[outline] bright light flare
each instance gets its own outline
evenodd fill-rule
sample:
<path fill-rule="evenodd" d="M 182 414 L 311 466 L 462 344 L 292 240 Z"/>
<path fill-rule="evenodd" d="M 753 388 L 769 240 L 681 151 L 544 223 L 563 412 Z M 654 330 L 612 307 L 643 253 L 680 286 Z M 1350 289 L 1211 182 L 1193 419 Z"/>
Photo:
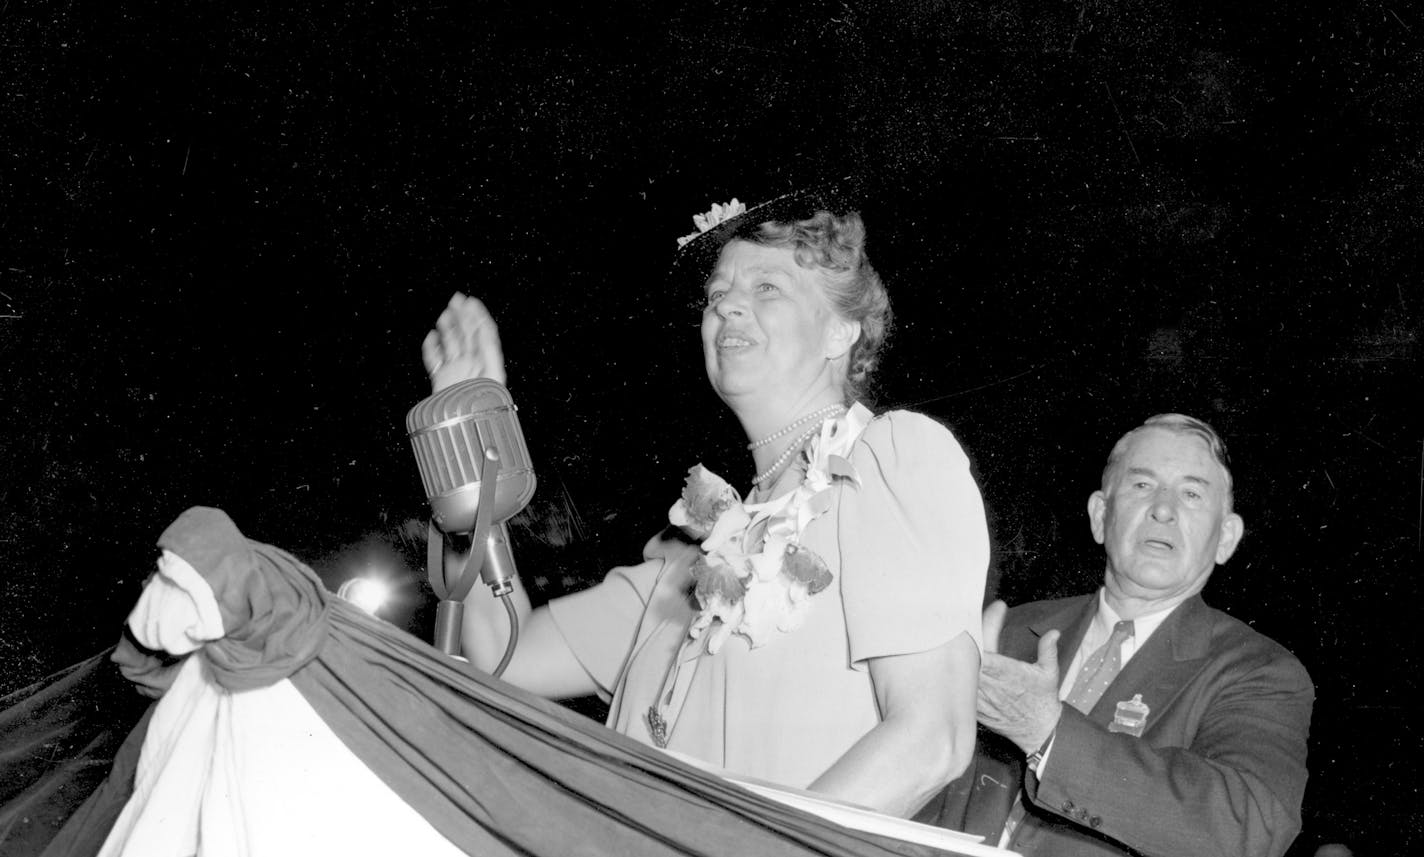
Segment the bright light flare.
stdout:
<path fill-rule="evenodd" d="M 357 577 L 348 580 L 341 585 L 337 594 L 351 602 L 356 606 L 373 615 L 387 602 L 391 593 L 390 587 L 383 581 L 365 577 Z"/>

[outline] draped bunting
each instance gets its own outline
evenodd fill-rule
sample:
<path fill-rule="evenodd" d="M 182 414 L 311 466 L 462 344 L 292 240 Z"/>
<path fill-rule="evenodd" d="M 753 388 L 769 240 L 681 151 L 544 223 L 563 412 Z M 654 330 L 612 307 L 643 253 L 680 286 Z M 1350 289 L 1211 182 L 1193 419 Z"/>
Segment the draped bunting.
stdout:
<path fill-rule="evenodd" d="M 124 799 L 98 801 L 123 776 L 106 778 L 126 739 L 134 746 L 127 748 L 135 760 L 144 725 L 140 721 L 150 708 L 146 698 L 135 692 L 108 660 L 112 647 L 50 676 L 49 678 L 0 699 L 0 856 L 30 857 L 41 853 L 85 800 L 95 795 L 97 802 L 113 807 L 113 814 L 90 825 L 76 824 L 52 854 L 95 853 Z M 99 830 L 97 841 L 82 846 L 74 840 L 83 829 Z"/>
<path fill-rule="evenodd" d="M 111 654 L 123 672 L 156 694 L 181 675 L 180 684 L 220 688 L 216 705 L 263 700 L 287 683 L 300 694 L 284 703 L 288 712 L 309 708 L 361 765 L 459 851 L 472 854 L 727 855 L 931 855 L 939 849 L 839 826 L 764 797 L 472 669 L 326 592 L 313 572 L 285 551 L 245 539 L 223 512 L 197 507 L 186 512 L 160 537 L 160 547 L 187 560 L 206 586 L 222 617 L 224 635 L 195 649 L 201 665 L 170 659 L 127 638 Z M 68 779 L 88 797 L 80 807 L 71 788 L 69 821 L 51 838 L 46 855 L 95 854 L 122 812 L 134 817 L 142 808 L 133 788 L 141 764 L 159 764 L 148 729 L 193 729 L 165 704 L 178 702 L 176 688 L 161 700 L 116 752 L 109 776 L 98 786 Z M 338 817 L 311 818 L 313 825 L 394 823 L 389 819 Z M 62 678 L 41 691 L 32 688 L 23 701 L 74 693 Z M 6 759 L 5 782 L 15 762 L 41 745 L 32 741 Z M 79 670 L 92 684 L 103 671 L 96 657 Z M 3 819 L 21 812 L 8 793 Z M 186 824 L 211 823 L 209 806 Z M 200 774 L 208 769 L 187 759 L 182 763 Z M 42 835 L 26 840 L 36 854 Z M 252 714 L 236 728 L 251 730 Z M 10 747 L 13 729 L 6 727 L 5 746 Z M 31 796 L 29 809 L 46 803 Z M 222 787 L 243 788 L 237 778 Z M 24 717 L 36 723 L 33 707 Z M 54 723 L 67 719 L 56 709 Z"/>

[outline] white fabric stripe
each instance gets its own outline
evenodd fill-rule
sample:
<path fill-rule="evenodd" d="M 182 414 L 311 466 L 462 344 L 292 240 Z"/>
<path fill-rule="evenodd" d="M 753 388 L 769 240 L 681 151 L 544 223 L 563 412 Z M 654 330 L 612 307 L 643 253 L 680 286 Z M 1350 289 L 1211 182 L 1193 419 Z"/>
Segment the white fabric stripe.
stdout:
<path fill-rule="evenodd" d="M 221 615 L 215 596 L 208 582 L 187 561 L 165 549 L 158 561 L 158 573 L 150 578 L 127 620 L 128 625 L 137 640 L 149 649 L 165 651 L 174 655 L 183 655 L 195 650 L 204 643 L 224 637 Z"/>
<path fill-rule="evenodd" d="M 189 657 L 174 684 L 159 703 L 146 734 L 133 794 L 100 852 L 100 857 L 305 857 L 312 854 L 370 855 L 411 854 L 457 857 L 461 852 L 352 754 L 288 679 L 257 690 L 230 693 L 214 684 L 204 660 Z"/>

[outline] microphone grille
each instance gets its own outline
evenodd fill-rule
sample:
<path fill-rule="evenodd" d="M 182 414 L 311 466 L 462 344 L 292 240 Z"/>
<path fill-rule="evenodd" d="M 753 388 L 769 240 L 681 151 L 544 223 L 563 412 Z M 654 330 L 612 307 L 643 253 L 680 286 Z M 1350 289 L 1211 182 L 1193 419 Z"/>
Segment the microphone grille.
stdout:
<path fill-rule="evenodd" d="M 437 525 L 448 532 L 473 530 L 485 450 L 495 448 L 500 460 L 493 514 L 495 522 L 507 519 L 524 507 L 532 496 L 536 483 L 532 464 L 512 399 L 504 385 L 489 379 L 472 379 L 453 385 L 416 404 L 407 414 L 406 425 L 426 494 L 433 508 Z"/>

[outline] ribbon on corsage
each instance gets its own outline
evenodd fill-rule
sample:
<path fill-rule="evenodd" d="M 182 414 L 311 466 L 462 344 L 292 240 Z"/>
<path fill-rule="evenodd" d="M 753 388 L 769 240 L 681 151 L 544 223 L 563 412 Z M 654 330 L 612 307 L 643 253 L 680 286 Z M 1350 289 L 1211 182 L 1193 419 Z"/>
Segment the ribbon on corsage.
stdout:
<path fill-rule="evenodd" d="M 753 648 L 768 643 L 776 633 L 791 633 L 803 624 L 810 609 L 810 598 L 831 584 L 834 577 L 823 559 L 800 542 L 806 526 L 833 506 L 832 488 L 840 481 L 860 482 L 849 460 L 852 447 L 871 420 L 870 411 L 858 403 L 842 415 L 827 419 L 802 455 L 808 466 L 803 480 L 795 490 L 764 503 L 748 504 L 728 483 L 699 464 L 690 469 L 681 498 L 669 510 L 669 521 L 700 542 L 702 553 L 691 569 L 699 611 L 688 630 L 694 640 L 706 636 L 706 651 L 715 654 L 732 634 L 742 635 Z"/>

